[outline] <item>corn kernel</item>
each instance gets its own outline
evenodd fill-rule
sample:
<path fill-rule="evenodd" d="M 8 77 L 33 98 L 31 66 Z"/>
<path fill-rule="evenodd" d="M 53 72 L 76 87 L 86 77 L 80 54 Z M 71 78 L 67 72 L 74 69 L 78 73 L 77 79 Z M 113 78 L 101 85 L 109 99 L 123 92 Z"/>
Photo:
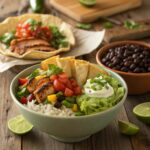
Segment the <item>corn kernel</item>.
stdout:
<path fill-rule="evenodd" d="M 38 75 L 40 76 L 36 76 L 35 79 L 38 80 L 39 80 L 46 77 L 46 75 Z"/>
<path fill-rule="evenodd" d="M 78 111 L 78 107 L 77 104 L 73 104 L 72 110 L 73 112 L 77 112 Z"/>
<path fill-rule="evenodd" d="M 53 95 L 48 95 L 47 97 L 48 101 L 54 104 L 57 100 L 57 98 L 56 94 L 51 94 Z"/>

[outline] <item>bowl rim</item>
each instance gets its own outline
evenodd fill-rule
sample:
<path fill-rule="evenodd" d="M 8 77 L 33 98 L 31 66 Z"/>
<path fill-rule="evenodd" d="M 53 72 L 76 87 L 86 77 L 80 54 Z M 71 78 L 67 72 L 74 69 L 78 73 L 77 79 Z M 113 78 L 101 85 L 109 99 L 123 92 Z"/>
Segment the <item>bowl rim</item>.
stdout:
<path fill-rule="evenodd" d="M 108 49 L 119 45 L 128 44 L 128 43 L 131 44 L 135 44 L 150 48 L 150 44 L 147 43 L 142 41 L 126 40 L 122 41 L 119 41 L 110 43 L 104 46 L 97 51 L 96 55 L 96 59 L 97 63 L 104 67 L 105 68 L 112 71 L 120 74 L 134 76 L 139 76 L 137 77 L 142 76 L 150 76 L 150 72 L 142 73 L 137 73 L 125 72 L 118 70 L 113 69 L 108 67 L 101 62 L 101 58 L 103 54 L 103 52 L 109 51 L 108 50 Z"/>
<path fill-rule="evenodd" d="M 68 120 L 79 119 L 91 118 L 95 116 L 95 117 L 100 115 L 103 114 L 110 112 L 111 112 L 115 109 L 122 106 L 125 101 L 127 97 L 128 92 L 128 88 L 126 83 L 122 77 L 116 73 L 111 71 L 107 69 L 104 69 L 108 72 L 112 75 L 113 75 L 118 78 L 121 82 L 125 89 L 125 93 L 123 97 L 115 106 L 108 108 L 108 109 L 101 112 L 94 113 L 94 114 L 79 116 L 53 116 L 47 115 L 37 112 L 33 110 L 32 110 L 19 102 L 19 101 L 16 97 L 13 92 L 13 88 L 14 84 L 17 80 L 18 78 L 22 76 L 23 73 L 27 72 L 27 71 L 32 69 L 35 68 L 39 67 L 40 64 L 35 64 L 37 65 L 34 65 L 25 69 L 15 76 L 11 82 L 10 87 L 10 93 L 11 97 L 13 100 L 17 105 L 18 108 L 18 106 L 27 111 L 36 115 L 38 115 L 42 117 L 48 118 L 59 119 L 64 119 Z"/>

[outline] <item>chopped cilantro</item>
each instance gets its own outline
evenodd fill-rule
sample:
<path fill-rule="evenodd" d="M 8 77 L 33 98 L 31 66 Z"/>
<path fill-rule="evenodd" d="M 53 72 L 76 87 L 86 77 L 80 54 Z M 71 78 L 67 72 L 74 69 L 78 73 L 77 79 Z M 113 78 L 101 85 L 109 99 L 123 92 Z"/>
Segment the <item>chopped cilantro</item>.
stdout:
<path fill-rule="evenodd" d="M 53 64 L 49 64 L 48 66 L 47 75 L 48 76 L 56 74 L 55 75 L 62 73 L 63 70 L 57 66 Z"/>
<path fill-rule="evenodd" d="M 124 21 L 124 27 L 128 29 L 138 29 L 142 27 L 142 25 L 132 20 L 128 20 Z"/>
<path fill-rule="evenodd" d="M 8 46 L 9 46 L 11 41 L 15 38 L 14 32 L 8 32 L 4 34 L 0 37 L 0 41 Z"/>
<path fill-rule="evenodd" d="M 76 26 L 78 28 L 88 30 L 92 28 L 93 27 L 92 24 L 79 23 L 77 23 Z"/>
<path fill-rule="evenodd" d="M 104 28 L 108 29 L 113 28 L 113 24 L 110 22 L 104 22 L 103 25 Z"/>

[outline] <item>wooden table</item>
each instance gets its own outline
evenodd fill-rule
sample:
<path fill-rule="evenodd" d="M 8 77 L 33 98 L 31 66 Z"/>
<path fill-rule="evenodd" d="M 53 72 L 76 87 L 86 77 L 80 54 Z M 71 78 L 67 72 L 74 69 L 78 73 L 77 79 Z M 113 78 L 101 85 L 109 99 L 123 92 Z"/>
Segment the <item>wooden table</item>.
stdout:
<path fill-rule="evenodd" d="M 150 150 L 150 127 L 144 124 L 136 119 L 132 112 L 133 107 L 138 104 L 146 101 L 150 101 L 150 93 L 142 95 L 136 96 L 128 96 L 123 108 L 116 119 L 107 127 L 103 130 L 93 135 L 88 139 L 82 142 L 78 143 L 71 144 L 63 143 L 57 141 L 51 138 L 46 134 L 34 128 L 29 134 L 23 136 L 19 136 L 15 135 L 8 130 L 7 126 L 7 122 L 10 118 L 15 116 L 19 114 L 18 110 L 12 100 L 9 93 L 9 86 L 11 81 L 16 74 L 10 70 L 0 74 L 0 149 L 3 150 L 61 150 L 134 150 Z M 135 20 L 145 19 L 150 17 L 150 0 L 144 0 L 142 7 L 137 9 L 120 14 L 112 17 L 121 21 L 122 21 L 128 18 L 137 19 Z M 140 127 L 140 131 L 137 135 L 130 137 L 122 135 L 119 132 L 117 124 L 118 120 L 128 120 L 136 124 Z M 95 57 L 96 51 L 91 54 L 83 56 L 82 58 L 94 63 L 95 63 Z M 71 24 L 75 24 L 75 22 L 59 13 L 56 13 L 61 17 Z M 95 27 L 98 31 L 99 27 L 99 21 L 95 23 Z M 146 41 L 150 41 L 149 39 L 145 39 Z M 0 5 L 3 5 L 1 0 Z"/>

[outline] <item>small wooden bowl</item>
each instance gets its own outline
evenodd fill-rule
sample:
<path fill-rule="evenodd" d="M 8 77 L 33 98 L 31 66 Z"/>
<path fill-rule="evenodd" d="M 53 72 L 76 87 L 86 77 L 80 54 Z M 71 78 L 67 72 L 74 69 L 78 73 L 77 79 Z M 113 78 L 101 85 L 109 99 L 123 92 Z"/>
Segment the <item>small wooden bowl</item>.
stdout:
<path fill-rule="evenodd" d="M 150 91 L 150 75 L 149 71 L 148 73 L 131 73 L 115 70 L 108 67 L 104 65 L 101 61 L 102 58 L 105 53 L 106 55 L 106 52 L 111 48 L 115 48 L 113 47 L 120 46 L 125 44 L 129 44 L 140 45 L 146 47 L 150 50 L 150 45 L 148 43 L 136 41 L 121 41 L 117 42 L 114 42 L 107 45 L 103 47 L 98 51 L 96 55 L 96 59 L 97 63 L 103 67 L 115 72 L 122 76 L 126 82 L 128 86 L 129 94 L 135 95 L 140 94 L 142 94 Z"/>

